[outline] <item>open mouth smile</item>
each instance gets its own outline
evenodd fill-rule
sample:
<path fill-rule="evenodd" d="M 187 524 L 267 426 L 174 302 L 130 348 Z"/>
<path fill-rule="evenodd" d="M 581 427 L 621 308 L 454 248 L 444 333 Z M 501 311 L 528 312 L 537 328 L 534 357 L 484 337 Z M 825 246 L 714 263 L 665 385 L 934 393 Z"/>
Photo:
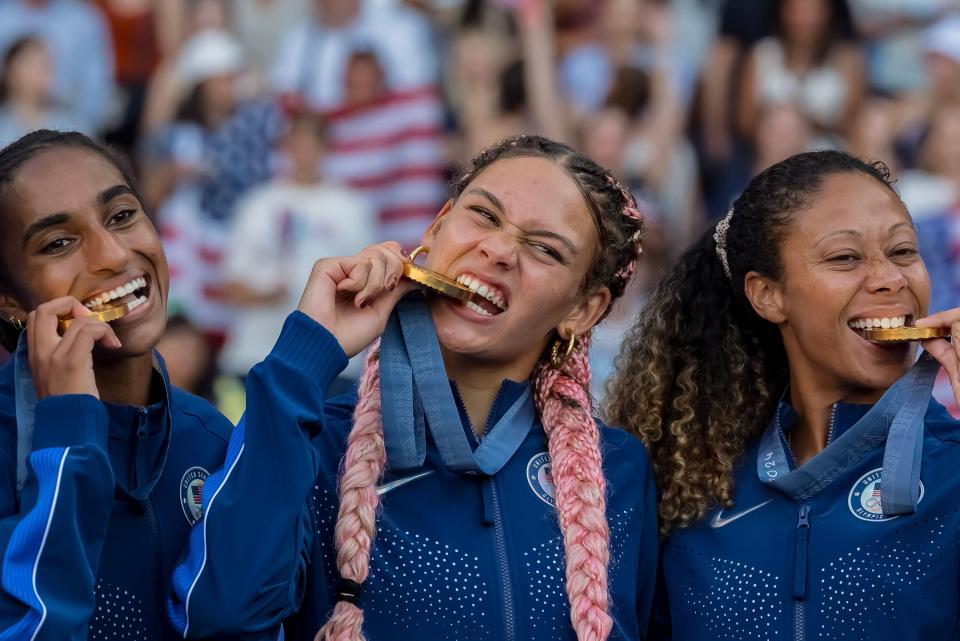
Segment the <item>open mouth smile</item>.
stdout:
<path fill-rule="evenodd" d="M 148 279 L 144 276 L 138 276 L 125 283 L 110 290 L 103 291 L 83 301 L 84 306 L 93 311 L 100 311 L 107 307 L 126 305 L 127 313 L 147 302 L 150 292 Z"/>
<path fill-rule="evenodd" d="M 456 282 L 465 286 L 478 294 L 480 298 L 479 302 L 466 302 L 464 306 L 481 315 L 488 316 L 498 315 L 509 309 L 506 295 L 495 286 L 482 280 L 471 273 L 463 273 L 456 278 Z"/>

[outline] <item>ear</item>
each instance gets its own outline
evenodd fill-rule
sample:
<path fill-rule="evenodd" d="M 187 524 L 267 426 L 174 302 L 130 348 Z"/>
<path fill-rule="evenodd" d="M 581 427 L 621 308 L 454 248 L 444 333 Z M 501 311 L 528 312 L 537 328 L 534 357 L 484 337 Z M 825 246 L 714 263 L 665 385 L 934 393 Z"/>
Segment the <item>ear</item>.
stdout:
<path fill-rule="evenodd" d="M 746 295 L 756 313 L 762 318 L 774 324 L 782 324 L 786 319 L 782 287 L 779 283 L 754 271 L 745 274 L 744 286 Z"/>
<path fill-rule="evenodd" d="M 454 199 L 448 199 L 424 233 L 421 240 L 421 246 L 430 247 L 438 234 L 443 221 L 444 216 L 450 211 L 454 203 Z"/>
<path fill-rule="evenodd" d="M 0 320 L 9 321 L 11 318 L 15 318 L 25 323 L 28 311 L 24 309 L 14 297 L 6 293 L 0 292 Z"/>
<path fill-rule="evenodd" d="M 569 339 L 571 333 L 579 336 L 587 332 L 597 324 L 610 304 L 612 297 L 610 290 L 605 285 L 587 294 L 556 327 L 557 333 L 565 339 Z"/>

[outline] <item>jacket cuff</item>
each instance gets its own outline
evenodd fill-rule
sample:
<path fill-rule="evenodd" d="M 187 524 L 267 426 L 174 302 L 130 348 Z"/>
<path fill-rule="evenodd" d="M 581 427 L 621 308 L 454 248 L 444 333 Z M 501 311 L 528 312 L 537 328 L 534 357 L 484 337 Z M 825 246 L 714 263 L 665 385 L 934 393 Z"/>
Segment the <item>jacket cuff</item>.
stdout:
<path fill-rule="evenodd" d="M 348 358 L 337 340 L 326 328 L 298 310 L 290 314 L 285 321 L 279 337 L 269 356 L 278 358 L 302 371 L 325 389 L 347 366 Z"/>

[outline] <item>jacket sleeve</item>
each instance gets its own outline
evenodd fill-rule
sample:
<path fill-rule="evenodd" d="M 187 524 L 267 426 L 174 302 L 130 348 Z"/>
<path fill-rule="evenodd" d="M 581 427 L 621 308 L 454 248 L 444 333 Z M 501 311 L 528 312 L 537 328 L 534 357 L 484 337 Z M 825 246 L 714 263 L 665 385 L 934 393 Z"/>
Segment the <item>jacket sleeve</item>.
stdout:
<path fill-rule="evenodd" d="M 312 549 L 314 535 L 308 501 L 319 470 L 318 453 L 307 438 L 325 428 L 324 391 L 348 362 L 335 337 L 307 316 L 297 311 L 289 316 L 271 353 L 250 371 L 246 381 L 247 411 L 231 435 L 224 467 L 210 476 L 203 489 L 203 520 L 192 530 L 189 545 L 173 574 L 173 594 L 167 612 L 176 630 L 185 638 L 210 637 L 278 638 L 280 622 L 298 608 L 305 586 L 306 568 Z"/>
<path fill-rule="evenodd" d="M 63 395 L 43 399 L 36 406 L 32 450 L 27 459 L 28 477 L 18 500 L 16 486 L 16 441 L 2 453 L 0 476 L 3 480 L 0 490 L 0 549 L 3 555 L 0 600 L 0 641 L 27 639 L 35 640 L 85 640 L 89 621 L 95 606 L 94 586 L 101 552 L 109 522 L 114 492 L 114 477 L 106 450 L 108 419 L 106 409 L 98 399 L 88 395 Z"/>

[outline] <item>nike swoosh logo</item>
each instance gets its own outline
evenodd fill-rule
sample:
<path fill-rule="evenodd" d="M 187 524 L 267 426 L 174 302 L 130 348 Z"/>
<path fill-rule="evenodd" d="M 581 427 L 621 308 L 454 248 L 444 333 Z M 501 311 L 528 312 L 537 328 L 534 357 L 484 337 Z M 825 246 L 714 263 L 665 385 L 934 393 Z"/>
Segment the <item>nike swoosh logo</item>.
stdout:
<path fill-rule="evenodd" d="M 433 474 L 434 470 L 430 470 L 407 477 L 401 478 L 377 487 L 377 494 L 381 496 L 401 486 L 429 475 Z"/>
<path fill-rule="evenodd" d="M 718 511 L 710 522 L 710 527 L 715 529 L 723 527 L 763 507 L 772 502 L 772 498 L 768 500 L 726 518 L 722 518 L 723 510 Z"/>

